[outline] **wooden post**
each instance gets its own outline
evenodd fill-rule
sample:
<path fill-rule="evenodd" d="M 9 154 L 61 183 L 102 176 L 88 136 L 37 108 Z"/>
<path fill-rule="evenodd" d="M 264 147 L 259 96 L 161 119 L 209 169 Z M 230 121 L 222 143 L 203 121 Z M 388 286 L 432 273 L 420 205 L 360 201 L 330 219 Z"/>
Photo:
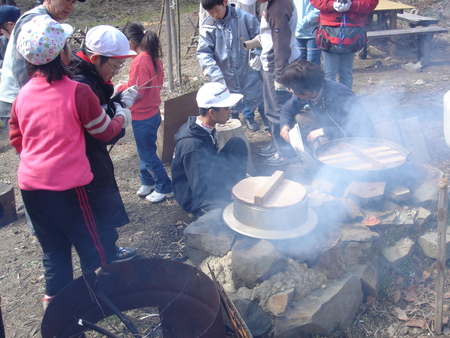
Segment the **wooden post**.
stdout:
<path fill-rule="evenodd" d="M 448 178 L 442 178 L 439 183 L 438 207 L 437 238 L 437 254 L 436 267 L 437 271 L 436 284 L 436 293 L 435 316 L 435 330 L 437 334 L 442 334 L 443 304 L 444 287 L 445 277 L 446 246 L 447 211 L 448 207 Z"/>
<path fill-rule="evenodd" d="M 217 124 L 216 127 L 218 143 L 218 148 L 219 150 L 225 145 L 227 141 L 233 137 L 238 137 L 243 139 L 247 145 L 248 153 L 247 173 L 254 175 L 254 169 L 252 160 L 251 155 L 251 151 L 249 142 L 246 136 L 240 120 L 236 119 L 230 119 L 224 124 Z"/>
<path fill-rule="evenodd" d="M 169 0 L 165 0 L 164 2 L 165 10 L 165 14 L 166 22 L 165 26 L 166 30 L 166 36 L 167 52 L 166 54 L 167 58 L 168 88 L 171 92 L 172 91 L 174 87 L 173 74 L 173 65 L 172 54 L 173 46 L 172 42 L 171 17 L 171 13 L 170 15 L 171 10 Z"/>
<path fill-rule="evenodd" d="M 1 296 L 0 299 L 0 338 L 5 338 L 5 331 L 3 321 L 1 307 Z"/>

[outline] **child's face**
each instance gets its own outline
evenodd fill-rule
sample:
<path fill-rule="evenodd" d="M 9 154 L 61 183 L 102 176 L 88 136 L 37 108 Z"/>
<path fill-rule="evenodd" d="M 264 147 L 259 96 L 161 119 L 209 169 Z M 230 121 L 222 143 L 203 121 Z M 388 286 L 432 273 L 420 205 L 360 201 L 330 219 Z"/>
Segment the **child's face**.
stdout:
<path fill-rule="evenodd" d="M 216 20 L 222 20 L 224 17 L 226 13 L 226 4 L 225 1 L 223 5 L 215 5 L 212 9 L 208 10 L 207 11 L 211 17 L 212 17 Z"/>
<path fill-rule="evenodd" d="M 122 59 L 110 58 L 104 63 L 102 64 L 99 56 L 95 61 L 96 62 L 93 62 L 97 71 L 102 78 L 105 82 L 109 81 L 123 68 L 125 60 L 127 59 Z"/>

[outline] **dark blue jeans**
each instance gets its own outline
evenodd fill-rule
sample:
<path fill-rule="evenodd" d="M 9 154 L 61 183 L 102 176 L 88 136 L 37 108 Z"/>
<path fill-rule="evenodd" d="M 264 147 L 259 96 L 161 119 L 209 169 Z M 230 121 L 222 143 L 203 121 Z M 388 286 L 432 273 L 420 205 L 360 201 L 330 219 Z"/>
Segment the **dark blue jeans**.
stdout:
<path fill-rule="evenodd" d="M 140 162 L 140 176 L 141 184 L 150 186 L 155 184 L 155 191 L 161 193 L 168 193 L 172 192 L 172 186 L 170 178 L 169 178 L 161 161 L 156 154 L 156 149 L 157 131 L 161 121 L 161 116 L 159 111 L 155 116 L 144 120 L 137 121 L 133 120 L 132 125 L 137 151 Z"/>
<path fill-rule="evenodd" d="M 310 39 L 298 39 L 297 37 L 297 46 L 299 47 L 300 53 L 300 59 L 309 61 L 313 63 L 314 63 L 320 67 L 321 65 L 321 50 L 318 48 L 314 38 Z"/>

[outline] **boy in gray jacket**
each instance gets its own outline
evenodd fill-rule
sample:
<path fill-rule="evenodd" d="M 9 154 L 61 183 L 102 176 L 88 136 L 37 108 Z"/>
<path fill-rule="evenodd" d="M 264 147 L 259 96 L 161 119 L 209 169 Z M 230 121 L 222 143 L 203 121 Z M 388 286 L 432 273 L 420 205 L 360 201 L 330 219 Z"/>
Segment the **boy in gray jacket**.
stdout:
<path fill-rule="evenodd" d="M 260 72 L 250 67 L 249 62 L 249 52 L 243 48 L 241 40 L 251 40 L 259 34 L 260 23 L 257 18 L 249 13 L 238 8 L 234 4 L 228 5 L 228 0 L 201 0 L 202 7 L 210 14 L 203 22 L 200 31 L 199 42 L 197 50 L 197 57 L 204 74 L 212 82 L 218 82 L 226 85 L 231 93 L 238 93 L 244 95 L 243 103 L 232 108 L 232 118 L 238 118 L 239 112 L 243 110 L 245 125 L 252 131 L 257 131 L 260 127 L 254 120 L 254 111 L 259 107 L 259 112 L 263 114 L 262 108 L 263 104 L 262 94 L 262 78 Z"/>

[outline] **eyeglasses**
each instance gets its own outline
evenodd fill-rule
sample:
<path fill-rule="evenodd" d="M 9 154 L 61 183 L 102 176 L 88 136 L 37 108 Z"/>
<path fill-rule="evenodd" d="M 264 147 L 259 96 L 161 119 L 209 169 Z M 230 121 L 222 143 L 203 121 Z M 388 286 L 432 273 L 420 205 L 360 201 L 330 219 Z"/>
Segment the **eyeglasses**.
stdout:
<path fill-rule="evenodd" d="M 116 74 L 125 66 L 123 62 L 120 66 L 117 66 L 119 67 L 113 65 L 109 63 L 109 60 L 108 60 L 105 62 L 109 64 L 108 65 L 113 69 L 113 74 Z"/>

